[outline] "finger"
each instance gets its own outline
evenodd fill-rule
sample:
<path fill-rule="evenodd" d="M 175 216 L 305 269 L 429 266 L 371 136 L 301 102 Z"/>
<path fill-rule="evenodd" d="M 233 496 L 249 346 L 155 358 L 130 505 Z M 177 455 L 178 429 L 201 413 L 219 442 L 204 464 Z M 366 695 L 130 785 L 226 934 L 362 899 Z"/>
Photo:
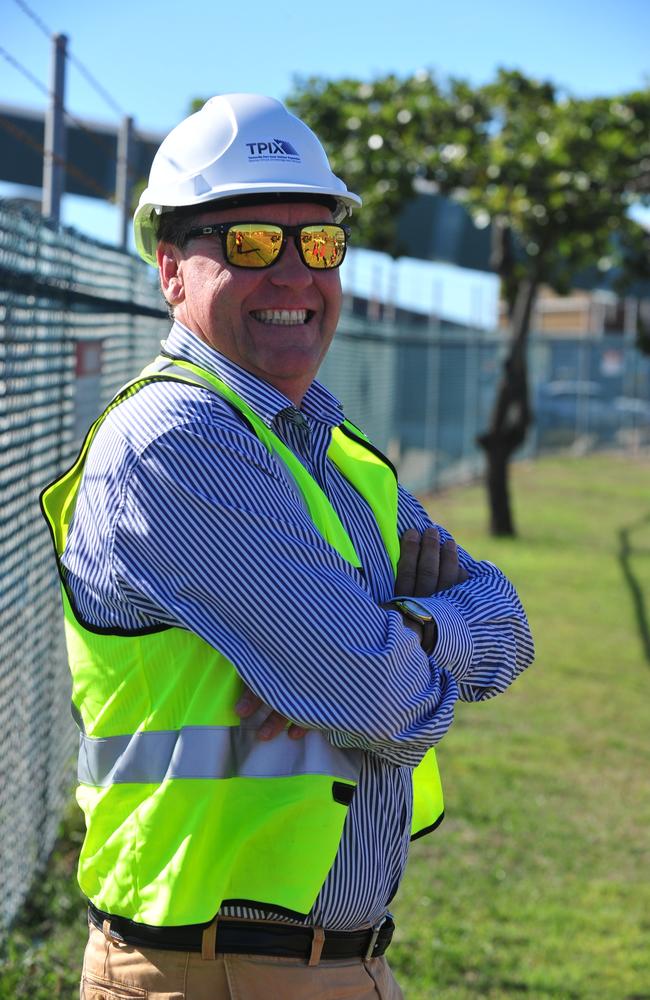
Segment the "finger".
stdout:
<path fill-rule="evenodd" d="M 253 715 L 259 709 L 263 702 L 250 688 L 244 687 L 241 695 L 235 706 L 235 710 L 241 718 L 247 718 Z"/>
<path fill-rule="evenodd" d="M 427 528 L 423 534 L 421 540 L 414 587 L 409 596 L 428 596 L 435 593 L 438 581 L 440 566 L 440 543 L 438 531 L 434 528 Z"/>
<path fill-rule="evenodd" d="M 257 732 L 257 736 L 259 740 L 268 741 L 273 739 L 286 728 L 288 722 L 287 718 L 276 711 L 272 711 L 259 728 Z"/>
<path fill-rule="evenodd" d="M 402 536 L 400 542 L 400 555 L 397 568 L 395 587 L 395 595 L 412 596 L 415 584 L 418 560 L 420 549 L 420 535 L 416 529 L 408 529 Z"/>
<path fill-rule="evenodd" d="M 469 574 L 467 570 L 462 566 L 460 562 L 460 558 L 458 554 L 458 548 L 456 545 L 456 561 L 457 569 L 455 582 L 450 585 L 453 586 L 463 583 L 469 579 Z"/>
<path fill-rule="evenodd" d="M 458 581 L 459 569 L 457 547 L 455 541 L 450 538 L 440 547 L 440 570 L 439 570 L 437 591 L 439 592 L 455 586 Z"/>
<path fill-rule="evenodd" d="M 291 724 L 288 729 L 288 734 L 291 739 L 301 739 L 307 734 L 308 730 L 296 724 Z"/>

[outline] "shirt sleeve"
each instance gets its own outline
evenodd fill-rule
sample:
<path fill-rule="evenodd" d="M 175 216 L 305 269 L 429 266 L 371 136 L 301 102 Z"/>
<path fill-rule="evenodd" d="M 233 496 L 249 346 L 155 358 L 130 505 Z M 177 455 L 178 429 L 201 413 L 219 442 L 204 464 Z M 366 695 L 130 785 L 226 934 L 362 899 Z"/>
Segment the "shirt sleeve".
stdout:
<path fill-rule="evenodd" d="M 459 545 L 458 550 L 459 561 L 468 574 L 468 581 L 429 597 L 417 597 L 418 602 L 426 606 L 436 621 L 438 637 L 431 659 L 439 669 L 447 671 L 456 679 L 460 699 L 467 701 L 485 700 L 505 690 L 534 659 L 534 647 L 526 615 L 513 585 L 495 565 L 487 561 L 476 561 Z M 438 530 L 442 543 L 450 537 L 449 532 L 431 520 L 417 500 L 400 487 L 399 504 L 399 533 L 413 526 L 421 532 L 432 526 Z"/>
<path fill-rule="evenodd" d="M 316 531 L 293 484 L 252 434 L 196 422 L 160 433 L 134 460 L 123 485 L 111 537 L 111 557 L 116 586 L 136 608 L 193 631 L 229 658 L 250 688 L 269 705 L 300 725 L 325 730 L 335 745 L 365 749 L 395 764 L 414 766 L 450 727 L 461 681 L 467 685 L 468 653 L 464 643 L 457 676 L 441 656 L 428 658 L 398 613 L 382 610 L 368 593 L 362 573 L 350 566 Z M 449 613 L 465 623 L 469 610 L 457 601 Z"/>

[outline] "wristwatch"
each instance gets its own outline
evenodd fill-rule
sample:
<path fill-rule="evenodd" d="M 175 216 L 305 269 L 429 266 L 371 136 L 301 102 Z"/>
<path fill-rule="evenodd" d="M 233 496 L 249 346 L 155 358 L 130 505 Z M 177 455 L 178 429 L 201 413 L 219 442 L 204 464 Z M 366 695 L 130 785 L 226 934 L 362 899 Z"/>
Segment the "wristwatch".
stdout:
<path fill-rule="evenodd" d="M 388 603 L 408 618 L 418 623 L 423 626 L 430 623 L 434 620 L 433 616 L 426 607 L 415 599 L 411 598 L 395 598 Z"/>
<path fill-rule="evenodd" d="M 429 656 L 432 653 L 437 643 L 438 635 L 437 625 L 433 615 L 425 606 L 415 599 L 407 597 L 398 597 L 387 603 L 401 612 L 403 616 L 419 624 L 424 631 L 425 626 L 430 626 L 428 632 L 423 632 L 423 636 L 427 637 L 427 645 L 422 647 Z"/>

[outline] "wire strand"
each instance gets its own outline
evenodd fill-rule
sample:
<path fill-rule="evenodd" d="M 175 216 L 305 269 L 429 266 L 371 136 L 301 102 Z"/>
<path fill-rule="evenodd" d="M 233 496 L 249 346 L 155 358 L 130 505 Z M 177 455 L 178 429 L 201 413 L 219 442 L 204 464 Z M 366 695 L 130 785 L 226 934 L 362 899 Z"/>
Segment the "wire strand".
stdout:
<path fill-rule="evenodd" d="M 56 105 L 62 112 L 68 122 L 76 126 L 80 131 L 88 136 L 89 140 L 101 150 L 108 158 L 111 163 L 117 163 L 115 153 L 108 143 L 99 138 L 79 119 L 65 108 L 59 100 Z M 15 68 L 47 96 L 51 101 L 54 95 L 48 88 L 2 46 L 0 46 L 0 54 Z"/>
<path fill-rule="evenodd" d="M 13 0 L 17 5 L 37 26 L 48 38 L 52 37 L 53 33 L 34 11 L 33 12 L 23 0 Z"/>
<path fill-rule="evenodd" d="M 79 58 L 73 53 L 66 50 L 66 58 L 83 76 L 91 86 L 111 108 L 115 112 L 122 117 L 126 117 L 126 113 L 103 86 L 96 79 Z M 24 0 L 14 0 L 17 6 L 34 22 L 41 32 L 51 39 L 54 33 L 43 21 L 27 4 Z"/>
<path fill-rule="evenodd" d="M 94 78 L 90 72 L 73 53 L 67 53 L 67 58 L 85 78 L 87 81 L 104 100 L 116 113 L 122 117 L 126 117 L 126 113 L 98 81 Z"/>
<path fill-rule="evenodd" d="M 95 78 L 81 61 L 66 46 L 65 57 L 80 72 L 91 86 L 115 112 L 123 118 L 127 115 L 109 93 Z M 58 105 L 66 120 L 81 130 L 108 158 L 111 163 L 119 170 L 118 159 L 110 146 L 99 138 L 81 121 L 68 111 L 59 100 Z M 115 195 L 110 194 L 72 163 L 54 155 L 55 162 L 59 163 L 97 196 L 110 202 L 115 203 Z M 0 45 L 0 55 L 51 101 L 54 95 L 51 90 L 5 48 Z M 23 12 L 50 41 L 54 37 L 54 33 L 49 27 L 24 0 L 13 0 Z M 0 123 L 5 130 L 11 132 L 20 140 L 45 155 L 45 148 L 16 126 L 3 117 Z M 128 175 L 132 182 L 136 170 L 131 164 L 128 169 Z"/>
<path fill-rule="evenodd" d="M 49 98 L 52 96 L 48 87 L 36 77 L 3 47 L 0 45 L 0 55 L 31 82 Z"/>

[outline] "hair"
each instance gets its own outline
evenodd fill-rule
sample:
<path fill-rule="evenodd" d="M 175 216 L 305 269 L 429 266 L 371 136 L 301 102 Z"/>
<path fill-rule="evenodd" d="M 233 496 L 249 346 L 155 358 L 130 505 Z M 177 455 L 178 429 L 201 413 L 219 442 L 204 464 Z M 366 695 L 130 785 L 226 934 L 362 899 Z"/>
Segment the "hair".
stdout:
<path fill-rule="evenodd" d="M 164 242 L 182 248 L 187 241 L 189 233 L 196 224 L 201 208 L 194 205 L 174 209 L 163 213 L 158 217 L 156 227 L 156 238 L 158 242 Z"/>

